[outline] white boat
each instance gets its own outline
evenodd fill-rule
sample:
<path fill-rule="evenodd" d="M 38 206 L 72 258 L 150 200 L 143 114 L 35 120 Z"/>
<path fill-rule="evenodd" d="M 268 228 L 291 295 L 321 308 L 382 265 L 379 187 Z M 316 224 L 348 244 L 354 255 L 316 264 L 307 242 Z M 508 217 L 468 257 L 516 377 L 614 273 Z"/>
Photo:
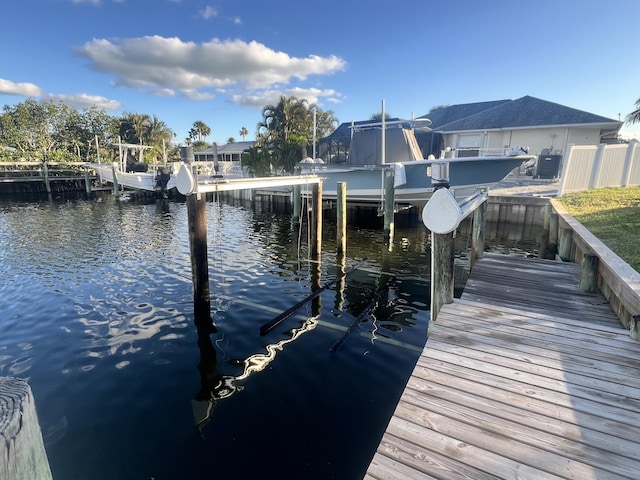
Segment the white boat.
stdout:
<path fill-rule="evenodd" d="M 394 177 L 394 197 L 396 203 L 423 207 L 436 189 L 446 184 L 456 199 L 461 200 L 475 193 L 478 189 L 491 188 L 524 162 L 535 158 L 519 147 L 489 155 L 454 158 L 455 151 L 442 151 L 439 159 L 432 158 L 424 159 L 415 136 L 411 121 L 397 121 L 388 127 L 382 122 L 362 124 L 353 129 L 348 155 L 344 163 L 329 164 L 311 159 L 302 160 L 297 167 L 300 174 L 316 174 L 324 178 L 322 190 L 324 199 L 335 199 L 337 194 L 337 182 L 346 182 L 347 203 L 380 204 L 384 197 L 385 175 L 392 173 Z"/>
<path fill-rule="evenodd" d="M 173 162 L 165 164 L 146 164 L 143 159 L 143 151 L 151 147 L 133 144 L 118 144 L 119 150 L 119 161 L 112 163 L 94 163 L 90 165 L 95 171 L 101 181 L 114 184 L 114 177 L 119 187 L 123 189 L 138 190 L 153 192 L 159 192 L 166 196 L 167 192 L 176 187 L 176 177 L 183 162 Z M 208 162 L 190 162 L 191 166 L 196 168 L 199 181 L 206 181 L 216 178 L 241 178 L 245 174 L 237 162 L 228 161 Z"/>

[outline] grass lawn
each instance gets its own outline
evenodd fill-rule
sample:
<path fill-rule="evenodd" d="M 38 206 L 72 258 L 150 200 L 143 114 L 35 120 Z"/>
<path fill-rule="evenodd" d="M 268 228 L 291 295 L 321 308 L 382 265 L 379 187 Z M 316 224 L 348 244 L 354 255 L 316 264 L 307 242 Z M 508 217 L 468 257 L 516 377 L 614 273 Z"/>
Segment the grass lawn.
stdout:
<path fill-rule="evenodd" d="M 559 199 L 572 216 L 581 223 L 613 251 L 636 270 L 640 272 L 640 187 L 632 188 L 605 188 L 564 195 Z"/>

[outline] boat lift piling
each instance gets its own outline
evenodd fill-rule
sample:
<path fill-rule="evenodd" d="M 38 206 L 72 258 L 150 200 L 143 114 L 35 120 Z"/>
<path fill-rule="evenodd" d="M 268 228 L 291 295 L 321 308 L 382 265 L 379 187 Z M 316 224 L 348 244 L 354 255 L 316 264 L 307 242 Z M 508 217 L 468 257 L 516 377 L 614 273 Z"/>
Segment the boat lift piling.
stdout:
<path fill-rule="evenodd" d="M 473 266 L 475 256 L 481 257 L 484 246 L 484 237 L 486 218 L 486 206 L 488 195 L 487 190 L 480 190 L 460 202 L 457 201 L 449 189 L 448 162 L 439 162 L 433 166 L 432 175 L 433 183 L 436 190 L 424 208 L 422 214 L 423 223 L 431 231 L 431 317 L 430 322 L 435 322 L 442 305 L 453 302 L 455 281 L 454 269 L 455 265 L 454 246 L 455 232 L 460 223 L 473 212 L 474 224 L 472 228 L 473 241 L 470 265 Z"/>
<path fill-rule="evenodd" d="M 385 243 L 389 244 L 393 243 L 394 229 L 394 219 L 395 193 L 395 189 L 394 185 L 395 181 L 395 172 L 393 168 L 387 168 L 384 173 L 383 187 L 384 189 L 384 235 Z"/>
<path fill-rule="evenodd" d="M 206 194 L 237 190 L 287 186 L 312 185 L 313 189 L 312 223 L 309 227 L 311 231 L 310 254 L 316 259 L 320 257 L 321 250 L 322 228 L 322 178 L 315 175 L 229 179 L 216 179 L 200 183 L 194 166 L 183 164 L 180 168 L 176 181 L 177 190 L 187 197 L 188 222 L 194 298 L 194 320 L 199 333 L 204 332 L 211 333 L 216 331 L 211 317 L 209 276 L 208 271 L 208 250 L 207 243 Z"/>

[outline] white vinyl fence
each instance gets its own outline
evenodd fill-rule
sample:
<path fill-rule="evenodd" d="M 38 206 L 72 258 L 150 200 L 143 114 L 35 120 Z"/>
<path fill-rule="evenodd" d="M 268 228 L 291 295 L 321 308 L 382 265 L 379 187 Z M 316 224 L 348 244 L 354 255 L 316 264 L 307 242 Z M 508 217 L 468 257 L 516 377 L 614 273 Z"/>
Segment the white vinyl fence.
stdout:
<path fill-rule="evenodd" d="M 558 196 L 565 194 L 596 188 L 630 186 L 640 186 L 640 150 L 637 143 L 611 145 L 601 144 L 597 146 L 579 145 L 569 145 L 568 152 L 563 164 L 558 192 Z"/>

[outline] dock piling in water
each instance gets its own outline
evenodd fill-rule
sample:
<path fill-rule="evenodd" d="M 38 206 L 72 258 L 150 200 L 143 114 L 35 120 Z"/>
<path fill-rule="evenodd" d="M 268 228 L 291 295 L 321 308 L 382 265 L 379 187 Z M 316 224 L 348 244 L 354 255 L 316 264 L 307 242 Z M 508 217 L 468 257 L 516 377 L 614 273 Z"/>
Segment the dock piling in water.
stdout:
<path fill-rule="evenodd" d="M 189 236 L 191 255 L 192 273 L 194 300 L 194 320 L 198 332 L 206 332 L 211 333 L 215 331 L 211 315 L 210 292 L 208 266 L 206 205 L 206 195 L 197 193 L 187 195 L 187 204 Z"/>
<path fill-rule="evenodd" d="M 3 440 L 0 444 L 0 478 L 10 480 L 51 480 L 52 476 L 45 449 L 36 411 L 34 398 L 30 387 L 25 380 L 11 377 L 0 377 L 0 436 Z"/>

